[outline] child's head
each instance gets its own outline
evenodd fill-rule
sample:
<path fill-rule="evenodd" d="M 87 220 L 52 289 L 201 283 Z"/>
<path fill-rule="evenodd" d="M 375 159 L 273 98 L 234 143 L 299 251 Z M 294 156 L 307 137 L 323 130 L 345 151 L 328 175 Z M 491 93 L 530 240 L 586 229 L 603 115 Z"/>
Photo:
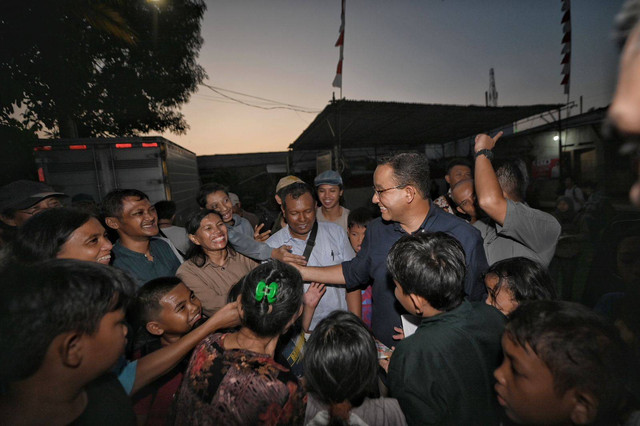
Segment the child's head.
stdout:
<path fill-rule="evenodd" d="M 369 208 L 361 207 L 351 211 L 348 216 L 348 236 L 352 247 L 357 254 L 361 249 L 368 223 L 374 218 Z"/>
<path fill-rule="evenodd" d="M 466 269 L 464 250 L 456 239 L 442 232 L 424 233 L 403 236 L 392 247 L 387 258 L 387 267 L 396 284 L 395 296 L 407 311 L 414 314 L 416 309 L 412 305 L 413 296 L 418 296 L 428 302 L 431 307 L 439 311 L 449 311 L 460 305 L 465 297 L 464 288 L 464 281 Z"/>
<path fill-rule="evenodd" d="M 498 401 L 511 419 L 522 424 L 613 424 L 625 398 L 625 380 L 628 370 L 625 348 L 615 327 L 605 319 L 579 304 L 557 301 L 530 301 L 517 308 L 511 315 L 502 339 L 504 361 L 494 374 L 497 380 L 495 388 L 498 395 Z"/>
<path fill-rule="evenodd" d="M 271 260 L 260 265 L 247 274 L 240 283 L 241 287 L 239 298 L 241 310 L 241 326 L 246 327 L 261 337 L 273 337 L 283 333 L 295 320 L 301 312 L 302 307 L 303 285 L 301 274 L 293 267 L 276 260 Z"/>
<path fill-rule="evenodd" d="M 0 273 L 0 286 L 3 296 L 0 300 L 0 381 L 5 383 L 27 379 L 43 367 L 43 362 L 53 369 L 53 364 L 74 371 L 78 379 L 87 383 L 112 367 L 124 350 L 127 331 L 124 321 L 125 310 L 135 291 L 135 285 L 127 274 L 117 269 L 96 263 L 62 259 L 54 259 L 45 262 L 28 265 L 12 264 L 5 265 Z"/>
<path fill-rule="evenodd" d="M 520 257 L 515 257 L 496 262 L 486 271 L 484 280 L 488 295 L 486 303 L 498 309 L 505 315 L 509 315 L 519 304 L 529 300 L 553 300 L 557 298 L 555 287 L 546 268 L 531 259 Z"/>
<path fill-rule="evenodd" d="M 181 336 L 189 332 L 202 317 L 202 309 L 201 302 L 193 292 L 177 277 L 161 277 L 145 283 L 139 290 L 137 296 L 136 322 L 139 329 L 145 328 L 150 334 L 157 336 L 163 336 L 165 340 Z"/>
<path fill-rule="evenodd" d="M 351 313 L 343 311 L 334 311 L 317 325 L 305 347 L 304 362 L 305 378 L 308 390 L 319 400 L 328 405 L 341 403 L 348 400 L 353 408 L 361 405 L 365 397 L 369 395 L 376 387 L 378 362 L 374 338 L 361 319 Z"/>

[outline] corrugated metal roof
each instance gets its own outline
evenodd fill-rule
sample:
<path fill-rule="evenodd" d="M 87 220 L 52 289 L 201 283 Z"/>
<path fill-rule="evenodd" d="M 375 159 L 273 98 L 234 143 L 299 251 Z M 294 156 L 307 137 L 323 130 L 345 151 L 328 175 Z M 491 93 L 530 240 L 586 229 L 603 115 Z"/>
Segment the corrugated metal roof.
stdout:
<path fill-rule="evenodd" d="M 338 128 L 341 134 L 341 145 L 345 148 L 395 145 L 410 146 L 444 143 L 488 131 L 543 112 L 559 108 L 560 104 L 493 107 L 388 102 L 340 100 L 328 105 L 289 147 L 295 150 L 329 149 L 337 143 Z"/>

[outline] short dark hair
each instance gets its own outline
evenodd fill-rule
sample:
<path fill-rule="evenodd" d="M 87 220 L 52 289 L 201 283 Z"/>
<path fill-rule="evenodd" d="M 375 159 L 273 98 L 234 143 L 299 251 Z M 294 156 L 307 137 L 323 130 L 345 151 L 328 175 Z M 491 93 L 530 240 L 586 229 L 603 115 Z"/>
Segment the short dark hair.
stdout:
<path fill-rule="evenodd" d="M 154 204 L 158 218 L 159 219 L 172 219 L 176 213 L 177 207 L 175 202 L 170 200 L 161 200 Z"/>
<path fill-rule="evenodd" d="M 424 154 L 416 153 L 400 153 L 383 157 L 380 161 L 378 165 L 388 165 L 392 167 L 396 183 L 401 186 L 405 186 L 412 185 L 418 190 L 424 199 L 428 199 L 430 195 L 430 170 L 428 160 Z"/>
<path fill-rule="evenodd" d="M 348 219 L 348 228 L 357 225 L 367 227 L 368 223 L 373 219 L 373 215 L 370 209 L 366 207 L 360 207 L 349 212 Z"/>
<path fill-rule="evenodd" d="M 185 227 L 188 234 L 195 234 L 198 230 L 203 219 L 210 214 L 214 214 L 222 218 L 222 215 L 218 212 L 214 210 L 200 209 L 200 210 L 193 212 L 187 220 Z M 185 255 L 185 260 L 191 260 L 196 266 L 201 267 L 205 265 L 207 258 L 201 245 L 194 244 L 190 239 L 189 246 Z M 231 253 L 235 252 L 229 241 L 227 241 L 227 248 Z"/>
<path fill-rule="evenodd" d="M 148 196 L 143 192 L 136 189 L 117 189 L 108 193 L 104 198 L 102 202 L 102 211 L 104 217 L 114 217 L 121 218 L 123 211 L 123 199 L 130 197 L 136 198 L 139 200 L 149 200 Z"/>
<path fill-rule="evenodd" d="M 492 273 L 497 275 L 499 279 L 493 290 L 487 290 L 495 296 L 504 285 L 511 291 L 518 304 L 530 300 L 553 300 L 557 299 L 557 292 L 554 284 L 547 269 L 537 262 L 525 257 L 514 257 L 495 262 L 486 272 L 486 274 Z"/>
<path fill-rule="evenodd" d="M 457 157 L 452 159 L 447 163 L 446 170 L 446 174 L 450 173 L 453 167 L 458 166 L 463 166 L 467 167 L 471 170 L 473 170 L 473 168 L 470 160 L 466 158 L 461 157 Z"/>
<path fill-rule="evenodd" d="M 526 192 L 525 183 L 525 177 L 515 160 L 508 160 L 498 164 L 496 171 L 496 176 L 502 190 L 516 201 L 523 200 Z"/>
<path fill-rule="evenodd" d="M 321 402 L 330 405 L 349 401 L 354 408 L 360 406 L 366 397 L 375 392 L 377 384 L 377 370 L 378 366 L 376 344 L 373 336 L 362 320 L 350 312 L 342 311 L 334 311 L 317 325 L 304 349 L 304 375 L 308 391 L 314 395 Z"/>
<path fill-rule="evenodd" d="M 303 284 L 301 275 L 294 267 L 276 260 L 272 259 L 255 268 L 244 277 L 241 282 L 241 303 L 244 314 L 242 320 L 242 325 L 248 328 L 259 336 L 264 337 L 272 337 L 281 334 L 284 330 L 287 324 L 299 310 L 302 304 Z M 261 281 L 268 285 L 273 282 L 278 285 L 274 303 L 269 303 L 266 296 L 260 302 L 256 298 L 256 288 Z"/>
<path fill-rule="evenodd" d="M 309 193 L 315 201 L 313 189 L 309 184 L 301 182 L 295 182 L 285 187 L 280 191 L 279 195 L 282 201 L 282 207 L 286 210 L 286 197 L 291 195 L 292 199 L 297 199 L 306 193 Z"/>
<path fill-rule="evenodd" d="M 202 209 L 206 208 L 207 200 L 208 195 L 216 192 L 221 191 L 228 195 L 229 193 L 228 187 L 222 184 L 218 183 L 207 183 L 209 184 L 202 185 L 199 190 L 196 200 L 198 204 Z"/>
<path fill-rule="evenodd" d="M 21 262 L 36 262 L 55 258 L 63 245 L 67 242 L 73 232 L 91 219 L 92 217 L 89 213 L 72 208 L 59 207 L 59 208 L 48 209 L 28 220 L 17 232 L 16 239 L 12 242 L 11 251 L 12 255 Z"/>
<path fill-rule="evenodd" d="M 401 238 L 392 246 L 387 258 L 387 267 L 393 278 L 400 286 L 405 294 L 416 294 L 426 299 L 433 308 L 442 311 L 449 311 L 460 305 L 465 297 L 464 282 L 466 267 L 464 250 L 459 242 L 454 237 L 441 232 L 406 235 Z"/>
<path fill-rule="evenodd" d="M 136 297 L 133 319 L 134 327 L 138 329 L 144 328 L 149 321 L 156 321 L 162 309 L 160 304 L 160 300 L 182 282 L 178 277 L 160 277 L 145 283 L 137 292 Z"/>
<path fill-rule="evenodd" d="M 29 265 L 9 263 L 0 270 L 0 286 L 3 296 L 0 300 L 0 381 L 7 382 L 23 380 L 31 376 L 40 368 L 47 350 L 56 336 L 66 332 L 75 331 L 91 335 L 96 332 L 101 320 L 107 313 L 122 309 L 126 309 L 135 291 L 135 284 L 126 273 L 115 268 L 96 263 L 65 259 L 54 259 Z"/>
<path fill-rule="evenodd" d="M 510 316 L 504 334 L 515 343 L 528 350 L 527 345 L 539 357 L 550 370 L 553 376 L 555 392 L 562 396 L 567 390 L 575 388 L 592 393 L 598 399 L 598 417 L 600 421 L 617 417 L 618 411 L 626 395 L 625 381 L 629 373 L 628 354 L 616 328 L 605 318 L 577 303 L 558 301 L 539 300 L 522 303 Z"/>

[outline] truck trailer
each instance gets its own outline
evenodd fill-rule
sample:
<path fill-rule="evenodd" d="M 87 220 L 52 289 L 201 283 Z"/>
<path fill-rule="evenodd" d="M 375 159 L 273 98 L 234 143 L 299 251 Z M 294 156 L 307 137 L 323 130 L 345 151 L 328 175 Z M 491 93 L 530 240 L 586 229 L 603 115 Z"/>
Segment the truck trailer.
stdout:
<path fill-rule="evenodd" d="M 176 223 L 182 223 L 190 213 L 198 208 L 196 199 L 200 184 L 196 158 L 196 154 L 162 137 L 123 137 L 113 138 L 40 139 L 33 147 L 39 180 L 72 197 L 78 194 L 89 194 L 99 203 L 107 193 L 115 189 L 137 189 L 147 194 L 152 204 L 161 200 L 172 200 L 177 204 Z"/>

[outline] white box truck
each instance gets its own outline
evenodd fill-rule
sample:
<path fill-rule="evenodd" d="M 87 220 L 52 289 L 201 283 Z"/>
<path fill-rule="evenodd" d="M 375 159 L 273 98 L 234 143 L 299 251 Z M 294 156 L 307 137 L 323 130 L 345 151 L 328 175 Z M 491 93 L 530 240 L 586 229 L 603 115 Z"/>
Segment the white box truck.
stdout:
<path fill-rule="evenodd" d="M 190 213 L 198 208 L 195 200 L 200 186 L 196 154 L 162 137 L 123 137 L 115 138 L 40 139 L 33 147 L 39 180 L 70 196 L 82 193 L 91 195 L 98 203 L 110 190 L 131 188 L 140 190 L 147 194 L 152 203 L 162 200 L 173 200 L 177 205 L 176 222 L 182 223 Z"/>

